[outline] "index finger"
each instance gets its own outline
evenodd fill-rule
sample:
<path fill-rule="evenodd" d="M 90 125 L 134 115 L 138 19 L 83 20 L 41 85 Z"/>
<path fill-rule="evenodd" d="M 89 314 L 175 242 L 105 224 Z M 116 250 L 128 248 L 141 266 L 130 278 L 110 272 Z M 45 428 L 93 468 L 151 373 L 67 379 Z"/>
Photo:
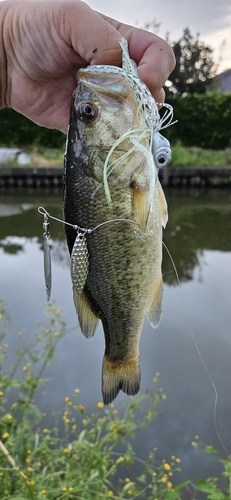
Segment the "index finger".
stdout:
<path fill-rule="evenodd" d="M 156 99 L 161 101 L 159 96 L 163 95 L 162 88 L 175 66 L 175 57 L 172 49 L 166 41 L 154 34 L 138 28 L 123 24 L 115 20 L 102 15 L 110 24 L 115 27 L 118 31 L 128 42 L 130 57 L 137 63 L 139 75 L 149 88 Z"/>

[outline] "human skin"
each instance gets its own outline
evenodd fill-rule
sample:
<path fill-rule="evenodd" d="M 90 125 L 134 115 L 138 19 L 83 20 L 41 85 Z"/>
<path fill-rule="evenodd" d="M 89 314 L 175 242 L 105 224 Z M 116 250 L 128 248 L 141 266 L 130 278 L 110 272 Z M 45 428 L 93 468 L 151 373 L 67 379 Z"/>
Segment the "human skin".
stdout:
<path fill-rule="evenodd" d="M 79 68 L 95 64 L 109 64 L 121 66 L 121 48 L 119 44 L 120 37 L 125 37 L 128 41 L 130 56 L 137 63 L 140 78 L 145 82 L 150 89 L 157 102 L 164 102 L 164 96 L 163 85 L 174 67 L 175 62 L 173 52 L 169 45 L 159 37 L 151 33 L 119 22 L 94 11 L 86 3 L 76 0 L 18 0 L 7 0 L 0 3 L 0 109 L 7 107 L 12 108 L 24 115 L 39 125 L 60 130 L 65 133 L 68 125 L 71 99 L 76 85 L 76 73 Z"/>

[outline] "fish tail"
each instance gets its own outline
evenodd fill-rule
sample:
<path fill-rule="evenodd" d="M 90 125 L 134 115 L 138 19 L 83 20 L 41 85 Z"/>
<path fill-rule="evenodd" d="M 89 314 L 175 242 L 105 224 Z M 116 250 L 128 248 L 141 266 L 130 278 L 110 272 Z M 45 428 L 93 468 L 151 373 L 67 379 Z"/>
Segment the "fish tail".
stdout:
<path fill-rule="evenodd" d="M 103 400 L 105 404 L 109 404 L 115 399 L 118 394 L 120 390 L 129 395 L 136 395 L 140 388 L 140 378 L 139 355 L 129 358 L 122 363 L 109 361 L 106 355 L 103 360 L 102 375 L 102 390 Z"/>

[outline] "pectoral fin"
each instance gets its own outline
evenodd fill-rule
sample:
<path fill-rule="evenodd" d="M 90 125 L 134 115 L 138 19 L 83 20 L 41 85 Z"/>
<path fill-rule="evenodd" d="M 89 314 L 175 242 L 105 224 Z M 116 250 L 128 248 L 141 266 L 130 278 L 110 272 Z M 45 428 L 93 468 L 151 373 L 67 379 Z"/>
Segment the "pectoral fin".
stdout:
<path fill-rule="evenodd" d="M 163 189 L 160 183 L 160 181 L 158 186 L 159 192 L 159 199 L 161 215 L 162 226 L 165 228 L 168 220 L 168 211 L 167 204 Z"/>
<path fill-rule="evenodd" d="M 141 230 L 141 231 L 145 231 L 146 227 L 149 210 L 149 198 L 147 188 L 142 187 L 137 184 L 134 182 L 132 187 L 133 189 L 133 203 L 134 217 L 139 226 Z"/>
<path fill-rule="evenodd" d="M 88 338 L 93 336 L 97 327 L 99 320 L 99 319 L 93 312 L 88 303 L 84 293 L 78 294 L 74 287 L 73 289 L 73 294 L 74 302 L 78 316 L 80 327 L 83 334 Z"/>
<path fill-rule="evenodd" d="M 148 314 L 147 314 L 149 322 L 153 328 L 157 328 L 160 322 L 162 310 L 163 285 L 162 275 L 160 275 L 160 277 L 156 286 L 153 296 L 152 301 L 148 310 Z"/>

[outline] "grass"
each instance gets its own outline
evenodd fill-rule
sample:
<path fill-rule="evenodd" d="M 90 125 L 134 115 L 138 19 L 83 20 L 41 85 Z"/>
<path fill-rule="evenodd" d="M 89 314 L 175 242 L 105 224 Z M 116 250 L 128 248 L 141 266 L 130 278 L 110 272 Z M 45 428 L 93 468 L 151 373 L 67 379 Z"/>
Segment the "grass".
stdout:
<path fill-rule="evenodd" d="M 44 415 L 34 403 L 34 395 L 45 384 L 44 373 L 47 364 L 54 360 L 56 346 L 60 339 L 68 334 L 61 310 L 50 304 L 45 307 L 45 319 L 37 324 L 37 331 L 25 347 L 22 330 L 17 335 L 22 340 L 22 347 L 17 350 L 15 364 L 10 367 L 6 362 L 8 354 L 7 336 L 9 332 L 9 322 L 5 303 L 0 300 L 0 488 L 0 500 L 96 500 L 112 498 L 116 499 L 177 500 L 181 498 L 196 498 L 197 491 L 203 492 L 207 500 L 231 500 L 231 458 L 222 461 L 223 467 L 223 477 L 227 483 L 227 488 L 222 490 L 217 486 L 218 478 L 201 479 L 195 486 L 190 480 L 177 485 L 177 474 L 180 470 L 180 459 L 172 455 L 167 459 L 159 460 L 157 448 L 152 448 L 145 461 L 137 457 L 129 440 L 157 416 L 158 405 L 165 399 L 162 390 L 158 388 L 159 376 L 154 377 L 155 392 L 149 391 L 135 398 L 130 398 L 126 409 L 119 413 L 113 404 L 105 408 L 101 400 L 97 403 L 95 412 L 89 414 L 87 410 L 81 403 L 80 391 L 77 387 L 72 395 L 66 396 L 61 409 L 55 415 L 56 427 L 46 428 Z M 135 481 L 129 478 L 136 462 L 140 463 L 140 473 Z M 216 453 L 210 445 L 203 450 L 208 453 Z M 201 445 L 198 438 L 192 445 L 196 448 Z"/>
<path fill-rule="evenodd" d="M 200 167 L 215 166 L 219 167 L 222 166 L 231 166 L 231 147 L 224 150 L 208 150 L 196 147 L 184 147 L 179 140 L 177 143 L 172 145 L 172 157 L 171 166 L 196 166 Z M 25 148 L 24 151 L 31 157 L 31 163 L 25 167 L 63 167 L 64 152 L 63 149 L 53 149 L 37 147 L 33 146 L 32 148 Z M 0 164 L 0 168 L 2 166 L 17 167 L 18 165 L 16 160 L 12 160 L 4 164 Z"/>
<path fill-rule="evenodd" d="M 171 166 L 196 166 L 200 167 L 215 166 L 220 167 L 227 166 L 231 166 L 231 147 L 223 150 L 209 150 L 196 147 L 192 147 L 188 148 L 182 145 L 180 141 L 172 146 L 172 157 Z"/>

